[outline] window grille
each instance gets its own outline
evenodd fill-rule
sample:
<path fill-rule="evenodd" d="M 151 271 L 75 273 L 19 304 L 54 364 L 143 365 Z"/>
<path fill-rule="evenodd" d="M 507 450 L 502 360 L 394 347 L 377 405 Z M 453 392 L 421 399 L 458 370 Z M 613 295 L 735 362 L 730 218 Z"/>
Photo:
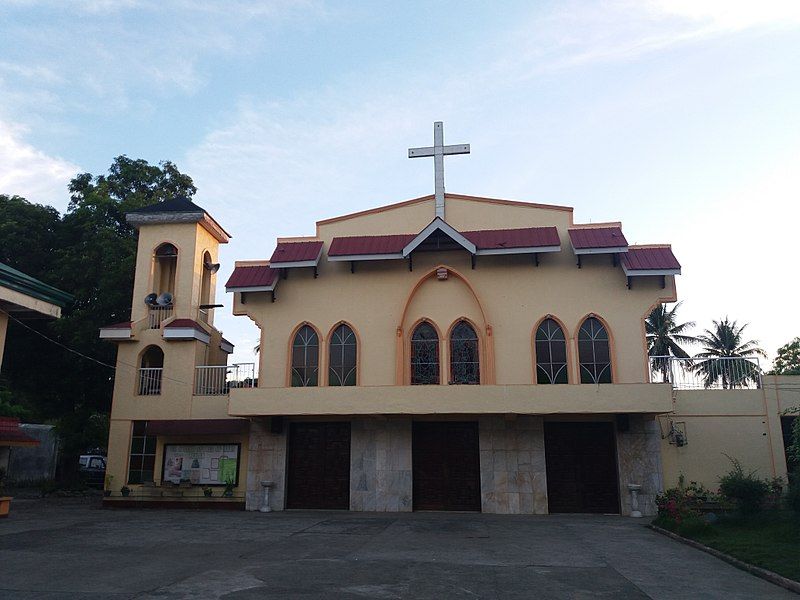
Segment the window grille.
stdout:
<path fill-rule="evenodd" d="M 536 332 L 535 339 L 536 374 L 538 384 L 568 384 L 567 353 L 566 340 L 563 330 L 554 319 L 546 318 L 539 326 Z"/>
<path fill-rule="evenodd" d="M 296 334 L 293 341 L 292 356 L 291 383 L 292 387 L 318 386 L 319 340 L 317 334 L 312 327 L 304 324 Z"/>
<path fill-rule="evenodd" d="M 341 324 L 334 331 L 331 337 L 329 352 L 329 386 L 356 386 L 357 374 L 357 342 L 355 334 L 349 326 Z"/>
<path fill-rule="evenodd" d="M 594 317 L 589 317 L 581 325 L 578 336 L 578 346 L 580 366 L 581 383 L 612 383 L 612 375 L 610 351 L 608 333 L 600 321 Z"/>
<path fill-rule="evenodd" d="M 422 322 L 417 326 L 412 335 L 411 342 L 411 385 L 417 385 L 440 384 L 439 345 L 439 339 L 435 329 L 429 322 Z"/>
<path fill-rule="evenodd" d="M 478 337 L 472 326 L 467 322 L 462 320 L 452 329 L 450 339 L 450 366 L 451 372 L 450 383 L 455 384 L 480 384 L 479 349 Z"/>

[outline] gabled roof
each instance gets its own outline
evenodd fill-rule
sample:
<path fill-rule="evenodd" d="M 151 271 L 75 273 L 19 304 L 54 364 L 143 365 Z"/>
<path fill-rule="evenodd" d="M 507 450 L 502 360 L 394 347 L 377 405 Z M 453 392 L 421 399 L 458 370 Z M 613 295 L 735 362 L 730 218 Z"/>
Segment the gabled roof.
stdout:
<path fill-rule="evenodd" d="M 407 257 L 412 252 L 423 244 L 427 240 L 438 232 L 440 232 L 456 244 L 472 254 L 475 254 L 477 249 L 474 243 L 466 238 L 454 228 L 439 217 L 437 217 L 426 226 L 419 234 L 406 244 L 402 251 L 403 257 Z"/>
<path fill-rule="evenodd" d="M 227 243 L 232 236 L 224 230 L 218 222 L 209 215 L 207 211 L 184 196 L 177 196 L 160 202 L 126 212 L 126 222 L 138 227 L 142 225 L 162 223 L 198 223 L 221 243 Z"/>
<path fill-rule="evenodd" d="M 405 258 L 404 249 L 423 236 L 428 229 L 428 237 L 435 231 L 440 231 L 452 239 L 450 232 L 455 232 L 458 237 L 472 245 L 464 248 L 476 255 L 554 252 L 560 251 L 560 243 L 557 228 L 552 226 L 513 229 L 483 230 L 458 232 L 442 220 L 438 218 L 449 230 L 437 227 L 429 231 L 435 221 L 419 234 L 402 234 L 375 236 L 338 237 L 333 239 L 328 250 L 328 260 L 335 261 L 382 260 Z M 456 242 L 459 246 L 464 247 L 460 242 Z"/>
<path fill-rule="evenodd" d="M 619 253 L 626 252 L 628 247 L 628 243 L 619 226 L 612 226 L 610 227 L 590 227 L 570 228 L 568 232 L 575 254 L 588 254 Z"/>
<path fill-rule="evenodd" d="M 667 275 L 676 275 L 681 273 L 681 266 L 668 245 L 654 245 L 650 246 L 631 246 L 626 254 L 621 257 L 621 263 L 623 270 L 627 276 Z"/>
<path fill-rule="evenodd" d="M 269 264 L 263 264 L 261 265 L 237 265 L 225 285 L 227 292 L 269 291 L 273 291 L 278 281 L 278 269 L 271 269 Z"/>
<path fill-rule="evenodd" d="M 73 300 L 73 296 L 56 288 L 42 282 L 3 263 L 0 263 L 0 286 L 8 288 L 37 299 L 62 307 Z"/>
<path fill-rule="evenodd" d="M 270 260 L 270 265 L 274 268 L 305 267 L 318 265 L 322 253 L 323 241 L 302 241 L 300 242 L 279 242 Z"/>
<path fill-rule="evenodd" d="M 184 196 L 178 196 L 173 198 L 137 209 L 129 211 L 128 214 L 149 213 L 179 212 L 186 213 L 199 213 L 201 214 L 206 212 L 203 208 L 195 204 L 188 198 Z"/>

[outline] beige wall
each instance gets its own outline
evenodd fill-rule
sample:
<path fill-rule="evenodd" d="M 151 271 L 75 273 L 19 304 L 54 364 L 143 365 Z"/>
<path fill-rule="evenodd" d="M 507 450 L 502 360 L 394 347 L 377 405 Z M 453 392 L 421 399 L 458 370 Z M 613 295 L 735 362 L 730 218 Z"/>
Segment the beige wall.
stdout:
<path fill-rule="evenodd" d="M 578 381 L 576 336 L 580 324 L 588 313 L 594 313 L 607 323 L 612 337 L 613 363 L 616 383 L 641 383 L 647 380 L 642 318 L 659 302 L 675 298 L 674 277 L 668 277 L 663 291 L 658 277 L 637 278 L 631 290 L 626 289 L 626 279 L 620 266 L 612 267 L 610 255 L 584 256 L 582 269 L 577 268 L 566 230 L 573 220 L 571 210 L 471 200 L 447 196 L 447 221 L 459 230 L 545 226 L 557 226 L 561 240 L 562 252 L 540 255 L 540 266 L 535 268 L 531 255 L 479 256 L 473 271 L 467 252 L 415 253 L 411 272 L 405 260 L 359 262 L 353 275 L 349 263 L 321 261 L 317 280 L 310 269 L 291 269 L 288 279 L 279 281 L 274 304 L 267 293 L 248 293 L 244 306 L 236 293 L 234 313 L 249 315 L 261 328 L 262 346 L 259 386 L 273 388 L 288 385 L 288 350 L 294 330 L 305 321 L 317 327 L 324 345 L 333 326 L 343 320 L 354 326 L 360 341 L 360 384 L 370 386 L 406 383 L 407 376 L 398 374 L 398 364 L 405 369 L 408 337 L 413 324 L 422 317 L 430 318 L 443 334 L 460 318 L 467 317 L 478 325 L 483 350 L 482 367 L 489 374 L 494 353 L 494 382 L 501 384 L 531 384 L 534 380 L 531 339 L 535 324 L 550 313 L 565 324 L 572 358 L 570 381 Z M 433 201 L 426 200 L 386 210 L 318 224 L 318 235 L 328 249 L 333 236 L 416 233 L 434 218 Z M 426 277 L 441 264 L 453 271 L 446 282 Z M 325 351 L 320 364 L 322 385 L 327 379 Z M 447 344 L 441 344 L 442 364 L 447 364 Z"/>
<path fill-rule="evenodd" d="M 717 489 L 719 477 L 730 470 L 731 464 L 726 454 L 740 461 L 746 470 L 754 470 L 762 478 L 782 477 L 785 481 L 787 470 L 779 416 L 788 408 L 800 406 L 800 377 L 779 376 L 764 376 L 762 390 L 688 390 L 676 392 L 674 414 L 661 416 L 662 435 L 668 433 L 670 420 L 685 429 L 688 441 L 687 446 L 677 447 L 663 439 L 662 450 L 666 487 L 678 485 L 679 476 L 683 474 L 686 482 L 697 481 L 713 489 Z"/>
<path fill-rule="evenodd" d="M 213 263 L 218 261 L 218 241 L 201 226 L 193 223 L 159 223 L 140 226 L 132 307 L 132 340 L 118 343 L 117 364 L 112 407 L 107 472 L 114 476 L 114 490 L 126 484 L 132 420 L 228 419 L 227 396 L 193 396 L 196 365 L 227 365 L 227 356 L 220 348 L 221 333 L 213 327 L 213 310 L 209 314 L 208 324 L 203 323 L 199 316 L 203 270 L 203 256 L 207 250 Z M 195 340 L 164 340 L 163 329 L 148 329 L 148 310 L 143 301 L 144 297 L 155 290 L 153 253 L 158 246 L 167 241 L 178 248 L 173 316 L 171 320 L 182 318 L 198 321 L 211 338 L 208 344 Z M 138 374 L 142 353 L 153 344 L 164 351 L 164 369 L 160 395 L 137 396 Z M 174 439 L 159 436 L 156 463 L 156 480 L 160 478 L 161 453 L 164 443 L 243 443 L 240 471 L 241 491 L 245 490 L 247 434 L 240 436 L 181 436 Z M 213 305 L 217 274 L 211 276 L 211 294 L 208 303 Z"/>

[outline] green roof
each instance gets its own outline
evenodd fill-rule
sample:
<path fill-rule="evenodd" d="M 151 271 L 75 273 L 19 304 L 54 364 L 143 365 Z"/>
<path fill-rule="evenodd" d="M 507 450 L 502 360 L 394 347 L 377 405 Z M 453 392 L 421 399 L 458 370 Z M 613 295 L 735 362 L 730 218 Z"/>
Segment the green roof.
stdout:
<path fill-rule="evenodd" d="M 8 288 L 47 302 L 62 307 L 73 300 L 73 296 L 67 293 L 46 284 L 28 275 L 10 267 L 4 263 L 0 263 L 0 286 Z"/>

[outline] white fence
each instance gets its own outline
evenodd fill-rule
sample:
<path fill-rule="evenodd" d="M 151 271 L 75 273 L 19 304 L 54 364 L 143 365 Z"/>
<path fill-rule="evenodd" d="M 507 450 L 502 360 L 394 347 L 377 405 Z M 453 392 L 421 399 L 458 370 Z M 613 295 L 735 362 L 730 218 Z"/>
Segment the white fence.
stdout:
<path fill-rule="evenodd" d="M 163 321 L 169 318 L 173 315 L 173 306 L 166 306 L 160 307 L 150 307 L 148 315 L 148 329 L 159 329 Z"/>
<path fill-rule="evenodd" d="M 194 395 L 228 395 L 230 388 L 254 388 L 256 384 L 254 363 L 241 363 L 232 365 L 214 366 L 198 366 L 195 370 Z"/>
<path fill-rule="evenodd" d="M 138 395 L 160 395 L 163 369 L 161 366 L 157 368 L 139 368 Z"/>
<path fill-rule="evenodd" d="M 650 356 L 650 379 L 652 383 L 671 383 L 675 389 L 760 389 L 762 372 L 758 357 L 723 357 L 701 358 L 693 357 L 684 359 L 671 356 Z"/>

